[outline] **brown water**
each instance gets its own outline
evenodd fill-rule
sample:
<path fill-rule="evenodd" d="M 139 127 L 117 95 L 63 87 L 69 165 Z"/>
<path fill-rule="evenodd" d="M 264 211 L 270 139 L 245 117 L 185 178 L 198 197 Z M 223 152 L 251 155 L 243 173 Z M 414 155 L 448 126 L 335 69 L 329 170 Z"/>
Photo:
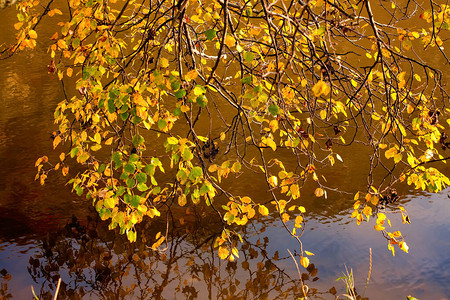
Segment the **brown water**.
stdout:
<path fill-rule="evenodd" d="M 33 181 L 35 173 L 34 162 L 39 156 L 52 154 L 50 134 L 55 129 L 52 119 L 54 106 L 62 99 L 62 87 L 55 77 L 47 74 L 46 66 L 50 60 L 45 50 L 47 41 L 40 39 L 36 51 L 22 53 L 0 63 L 0 299 L 9 295 L 16 299 L 32 299 L 31 285 L 42 300 L 50 298 L 60 276 L 64 282 L 60 298 L 152 299 L 163 298 L 173 299 L 196 298 L 202 299 L 241 298 L 255 299 L 299 295 L 297 270 L 286 249 L 295 250 L 297 246 L 275 219 L 255 220 L 247 228 L 243 236 L 246 241 L 240 249 L 240 258 L 234 263 L 220 261 L 211 245 L 222 229 L 216 217 L 206 214 L 201 207 L 190 210 L 180 226 L 172 231 L 167 251 L 161 253 L 150 251 L 144 240 L 161 230 L 164 224 L 154 224 L 140 230 L 142 242 L 130 244 L 106 230 L 105 224 L 97 221 L 90 208 L 90 202 L 71 194 L 62 177 L 50 176 L 45 187 Z M 405 187 L 400 188 L 402 205 L 409 211 L 412 225 L 392 224 L 407 235 L 410 253 L 397 252 L 395 258 L 388 252 L 384 238 L 373 230 L 373 223 L 358 225 L 349 218 L 353 201 L 348 197 L 330 194 L 327 200 L 304 192 L 301 200 L 308 212 L 306 231 L 302 239 L 305 249 L 315 253 L 311 260 L 315 267 L 301 275 L 306 283 L 325 299 L 335 299 L 328 291 L 334 285 L 339 293 L 345 293 L 344 283 L 335 281 L 347 268 L 354 273 L 358 292 L 362 294 L 369 269 L 369 247 L 373 252 L 371 278 L 365 295 L 371 299 L 405 299 L 409 293 L 420 299 L 450 299 L 450 210 L 449 189 L 437 194 L 415 193 Z M 327 178 L 350 190 L 358 190 L 365 183 L 364 168 L 367 158 L 365 153 L 355 150 L 341 154 L 345 163 Z M 0 44 L 13 39 L 15 16 L 14 8 L 0 10 Z M 234 185 L 235 189 L 260 189 L 240 180 Z M 266 199 L 267 195 L 262 188 L 259 198 Z M 449 166 L 443 172 L 450 174 Z"/>

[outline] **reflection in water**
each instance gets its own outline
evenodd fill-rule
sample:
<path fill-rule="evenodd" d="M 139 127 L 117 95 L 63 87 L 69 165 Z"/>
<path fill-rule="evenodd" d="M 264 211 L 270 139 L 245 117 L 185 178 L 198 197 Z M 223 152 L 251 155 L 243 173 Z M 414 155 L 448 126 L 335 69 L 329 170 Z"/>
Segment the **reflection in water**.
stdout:
<path fill-rule="evenodd" d="M 161 231 L 157 223 L 140 230 L 144 239 L 134 244 L 130 244 L 106 229 L 104 224 L 84 217 L 90 204 L 70 194 L 69 190 L 64 188 L 64 179 L 54 177 L 43 190 L 33 179 L 35 174 L 34 163 L 36 158 L 52 151 L 48 133 L 53 131 L 52 117 L 54 106 L 63 98 L 58 81 L 39 66 L 49 59 L 43 48 L 30 53 L 24 53 L 1 62 L 0 83 L 0 167 L 0 299 L 11 297 L 18 299 L 31 298 L 30 283 L 41 299 L 48 299 L 54 293 L 57 281 L 61 276 L 63 283 L 59 295 L 61 299 L 94 298 L 112 299 L 125 297 L 134 299 L 173 298 L 278 298 L 301 296 L 301 284 L 295 266 L 285 250 L 296 248 L 271 222 L 261 222 L 247 229 L 243 236 L 245 240 L 236 262 L 221 262 L 211 247 L 219 231 L 208 216 L 186 219 L 182 229 L 179 223 L 170 233 L 170 242 L 166 253 L 155 252 L 146 245 L 152 245 L 156 232 Z M 410 214 L 413 224 L 400 229 L 407 234 L 411 249 L 408 255 L 401 253 L 394 258 L 386 253 L 384 241 L 373 230 L 373 224 L 362 224 L 359 228 L 348 218 L 353 196 L 329 194 L 327 201 L 308 196 L 313 192 L 305 189 L 302 193 L 301 203 L 306 207 L 310 217 L 303 241 L 306 248 L 317 254 L 310 259 L 317 265 L 302 273 L 301 278 L 310 288 L 310 293 L 326 299 L 335 298 L 328 291 L 336 279 L 342 275 L 346 265 L 353 269 L 356 275 L 358 291 L 363 290 L 368 271 L 368 248 L 373 247 L 373 267 L 371 280 L 366 293 L 374 299 L 403 299 L 410 293 L 422 299 L 445 299 L 450 293 L 448 282 L 450 275 L 450 229 L 448 215 L 450 208 L 446 194 L 439 202 L 421 197 L 399 199 Z M 361 175 L 366 164 L 366 153 L 342 153 L 343 167 L 328 178 L 334 184 L 358 191 L 366 179 Z M 14 9 L 0 11 L 2 24 L 15 24 L 17 18 Z M 232 183 L 236 189 L 248 190 L 248 181 L 241 178 Z M 73 212 L 83 221 L 74 219 L 63 230 L 57 231 L 58 224 L 64 224 Z M 6 40 L 4 36 L 13 36 L 13 27 L 0 29 L 0 43 Z M 398 193 L 404 195 L 411 192 L 406 187 Z M 259 198 L 266 199 L 265 190 L 260 190 Z M 343 285 L 339 281 L 336 288 L 344 293 Z M 40 30 L 53 31 L 43 25 Z"/>
<path fill-rule="evenodd" d="M 253 299 L 296 298 L 302 296 L 301 283 L 296 273 L 289 274 L 277 265 L 279 261 L 289 260 L 289 257 L 280 258 L 277 250 L 273 256 L 268 255 L 269 236 L 255 236 L 254 232 L 247 232 L 242 236 L 246 241 L 240 252 L 240 260 L 233 262 L 219 260 L 213 250 L 213 243 L 220 231 L 220 225 L 214 232 L 214 226 L 209 226 L 209 230 L 201 229 L 191 231 L 190 226 L 175 229 L 170 232 L 170 241 L 165 252 L 154 251 L 146 245 L 151 243 L 151 236 L 157 231 L 154 227 L 144 228 L 146 234 L 140 242 L 130 244 L 120 236 L 112 234 L 96 220 L 89 218 L 82 225 L 74 216 L 72 221 L 62 230 L 55 234 L 48 235 L 42 242 L 38 253 L 29 258 L 28 271 L 36 284 L 34 288 L 39 297 L 45 299 L 50 298 L 55 289 L 59 278 L 63 278 L 58 296 L 62 299 L 94 298 L 115 299 L 172 299 L 176 298 L 197 299 Z M 317 279 L 318 269 L 312 263 L 307 271 L 301 274 L 302 283 L 309 285 Z M 319 293 L 315 288 L 309 288 L 309 296 L 323 295 L 330 292 Z M 189 241 L 185 232 L 189 230 Z M 198 219 L 194 222 L 207 222 Z"/>

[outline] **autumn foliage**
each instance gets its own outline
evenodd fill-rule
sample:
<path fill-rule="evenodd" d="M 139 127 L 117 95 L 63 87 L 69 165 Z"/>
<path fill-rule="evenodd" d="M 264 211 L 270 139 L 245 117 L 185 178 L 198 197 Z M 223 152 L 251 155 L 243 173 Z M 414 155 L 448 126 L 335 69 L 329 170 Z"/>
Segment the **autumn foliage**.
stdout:
<path fill-rule="evenodd" d="M 240 228 L 255 218 L 276 217 L 299 243 L 300 264 L 307 268 L 311 253 L 304 250 L 301 243 L 306 211 L 302 204 L 302 189 L 313 186 L 315 197 L 327 197 L 331 190 L 345 191 L 345 187 L 334 187 L 326 179 L 329 168 L 339 168 L 343 162 L 340 152 L 357 145 L 366 148 L 368 169 L 366 190 L 346 191 L 354 195 L 353 216 L 358 224 L 375 217 L 375 228 L 385 236 L 393 253 L 396 246 L 408 253 L 408 247 L 401 232 L 392 230 L 386 212 L 396 211 L 404 223 L 410 222 L 407 212 L 395 203 L 399 196 L 394 185 L 406 184 L 415 189 L 437 192 L 450 184 L 449 178 L 438 171 L 439 164 L 448 160 L 449 97 L 444 87 L 442 71 L 422 60 L 424 49 L 447 58 L 442 47 L 449 27 L 450 6 L 431 3 L 425 8 L 413 2 L 383 2 L 379 16 L 371 9 L 372 1 L 352 1 L 314 0 L 309 2 L 253 0 L 248 1 L 186 0 L 136 1 L 68 0 L 67 4 L 51 1 L 25 0 L 17 4 L 17 43 L 4 51 L 5 55 L 36 47 L 36 39 L 50 39 L 48 72 L 63 81 L 76 82 L 76 89 L 66 91 L 66 96 L 56 107 L 54 116 L 57 127 L 53 135 L 53 146 L 62 151 L 57 162 L 41 156 L 36 163 L 38 179 L 43 185 L 50 171 L 58 171 L 68 178 L 74 192 L 92 202 L 101 217 L 132 242 L 138 238 L 137 224 L 165 217 L 166 211 L 192 205 L 206 205 L 223 220 L 223 233 L 216 238 L 215 246 L 221 259 L 239 258 Z M 266 186 L 253 186 L 245 195 L 233 189 L 232 183 L 251 175 L 259 178 Z M 41 36 L 38 25 L 44 20 L 55 24 L 54 36 Z M 159 231 L 151 248 L 158 249 L 166 242 L 166 234 Z M 267 190 L 268 199 L 254 199 L 253 188 Z M 417 28 L 404 28 L 401 21 L 406 18 L 416 18 Z"/>

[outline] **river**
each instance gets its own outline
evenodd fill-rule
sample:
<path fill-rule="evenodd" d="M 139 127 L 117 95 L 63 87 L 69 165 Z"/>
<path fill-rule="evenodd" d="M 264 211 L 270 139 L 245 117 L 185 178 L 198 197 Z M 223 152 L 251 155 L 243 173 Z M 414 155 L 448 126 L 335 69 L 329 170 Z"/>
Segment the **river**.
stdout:
<path fill-rule="evenodd" d="M 52 120 L 54 107 L 63 98 L 62 87 L 55 75 L 48 75 L 46 67 L 50 60 L 46 50 L 49 41 L 39 39 L 36 51 L 26 51 L 0 62 L 0 298 L 31 299 L 34 291 L 42 299 L 48 299 L 55 292 L 57 280 L 61 277 L 64 292 L 59 297 L 68 299 L 125 298 L 133 299 L 228 298 L 273 298 L 291 294 L 298 286 L 297 270 L 286 249 L 294 251 L 297 245 L 272 218 L 252 221 L 243 235 L 247 242 L 240 249 L 240 258 L 234 263 L 220 261 L 210 245 L 220 230 L 220 224 L 212 222 L 201 208 L 191 210 L 182 221 L 185 225 L 173 230 L 166 252 L 154 252 L 142 241 L 131 245 L 107 230 L 105 224 L 97 220 L 91 209 L 91 203 L 71 193 L 62 176 L 50 176 L 45 187 L 34 181 L 36 159 L 44 154 L 56 156 L 52 151 L 51 134 L 55 127 Z M 307 210 L 306 230 L 302 240 L 305 249 L 314 253 L 310 258 L 314 266 L 302 275 L 303 280 L 320 298 L 335 299 L 330 290 L 334 285 L 338 294 L 346 292 L 344 283 L 336 280 L 347 270 L 353 270 L 357 292 L 362 294 L 370 271 L 370 280 L 364 295 L 371 299 L 404 299 L 410 294 L 420 299 L 450 299 L 450 188 L 436 194 L 414 191 L 402 186 L 400 202 L 409 213 L 412 225 L 392 222 L 407 238 L 410 249 L 408 254 L 398 251 L 394 258 L 388 250 L 385 239 L 373 229 L 373 222 L 358 225 L 350 217 L 353 202 L 352 197 L 329 195 L 328 200 L 306 193 L 302 194 L 303 204 Z M 328 177 L 337 180 L 349 190 L 357 190 L 364 170 L 360 167 L 367 157 L 360 153 L 347 153 L 343 156 L 344 166 Z M 0 11 L 0 44 L 14 39 L 15 9 L 7 8 Z M 142 236 L 154 234 L 164 223 L 142 228 Z M 442 172 L 450 174 L 448 165 Z M 261 191 L 261 198 L 267 197 L 265 191 Z"/>

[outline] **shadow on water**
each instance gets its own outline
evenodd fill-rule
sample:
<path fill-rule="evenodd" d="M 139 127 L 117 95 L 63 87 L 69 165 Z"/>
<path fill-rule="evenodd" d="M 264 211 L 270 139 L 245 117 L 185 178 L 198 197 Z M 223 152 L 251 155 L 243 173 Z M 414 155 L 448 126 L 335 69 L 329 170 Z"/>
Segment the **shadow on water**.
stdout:
<path fill-rule="evenodd" d="M 169 242 L 165 252 L 153 251 L 148 245 L 152 245 L 155 233 L 166 224 L 155 224 L 140 229 L 144 233 L 138 243 L 131 244 L 121 237 L 108 230 L 99 219 L 89 217 L 85 220 L 79 220 L 75 217 L 61 230 L 48 235 L 39 242 L 36 253 L 29 258 L 27 269 L 33 281 L 34 290 L 40 299 L 50 299 L 55 290 L 58 279 L 63 278 L 58 295 L 59 299 L 99 298 L 108 299 L 207 299 L 256 299 L 293 298 L 302 296 L 301 283 L 297 274 L 280 268 L 278 264 L 294 263 L 290 257 L 280 257 L 277 250 L 273 255 L 268 255 L 269 237 L 250 231 L 243 233 L 243 238 L 246 242 L 240 252 L 240 259 L 234 262 L 219 260 L 213 248 L 214 241 L 221 230 L 220 223 L 215 224 L 209 219 L 198 215 L 186 221 L 184 226 L 172 229 L 169 234 Z M 317 279 L 318 270 L 312 263 L 301 276 L 304 283 L 312 286 Z M 7 282 L 12 277 L 3 269 L 3 295 L 8 295 Z M 321 292 L 311 287 L 308 296 L 332 295 L 329 291 Z"/>

